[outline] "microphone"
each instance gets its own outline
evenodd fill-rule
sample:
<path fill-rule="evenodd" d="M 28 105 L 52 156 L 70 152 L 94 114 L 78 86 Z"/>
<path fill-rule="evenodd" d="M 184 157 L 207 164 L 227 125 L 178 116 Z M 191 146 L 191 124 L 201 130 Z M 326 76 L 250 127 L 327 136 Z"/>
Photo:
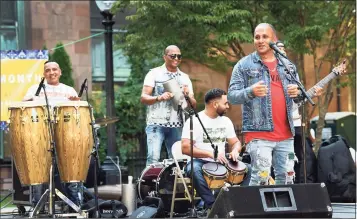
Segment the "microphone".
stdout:
<path fill-rule="evenodd" d="M 45 77 L 42 77 L 41 81 L 35 94 L 35 96 L 39 96 L 39 94 L 42 88 L 44 83 Z"/>
<path fill-rule="evenodd" d="M 217 161 L 218 153 L 218 146 L 215 146 L 214 149 L 214 160 Z"/>
<path fill-rule="evenodd" d="M 81 86 L 80 93 L 79 91 L 78 97 L 81 97 L 83 93 L 87 80 L 87 78 L 86 78 Z"/>
<path fill-rule="evenodd" d="M 276 45 L 274 42 L 269 42 L 269 44 L 270 48 L 274 50 L 274 51 L 282 56 L 287 59 L 287 58 L 280 50 Z"/>

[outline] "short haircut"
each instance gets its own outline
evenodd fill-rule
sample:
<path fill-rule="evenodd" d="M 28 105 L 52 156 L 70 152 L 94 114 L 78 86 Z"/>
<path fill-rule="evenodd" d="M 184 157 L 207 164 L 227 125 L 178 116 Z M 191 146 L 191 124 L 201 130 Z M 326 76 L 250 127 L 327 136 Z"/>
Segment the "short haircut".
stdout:
<path fill-rule="evenodd" d="M 172 48 L 178 48 L 179 50 L 178 46 L 174 45 L 170 45 L 166 47 L 164 51 L 164 55 L 167 55 L 169 53 Z"/>
<path fill-rule="evenodd" d="M 210 101 L 215 99 L 220 98 L 224 95 L 226 95 L 226 92 L 224 90 L 217 88 L 212 88 L 214 89 L 210 89 L 205 95 L 204 99 L 206 104 L 210 102 Z"/>
<path fill-rule="evenodd" d="M 277 36 L 277 34 L 275 28 L 273 27 L 274 26 L 268 23 L 261 23 L 259 24 L 258 24 L 254 30 L 253 35 L 255 35 L 255 29 L 259 26 L 265 25 L 269 26 L 272 30 L 275 36 Z"/>

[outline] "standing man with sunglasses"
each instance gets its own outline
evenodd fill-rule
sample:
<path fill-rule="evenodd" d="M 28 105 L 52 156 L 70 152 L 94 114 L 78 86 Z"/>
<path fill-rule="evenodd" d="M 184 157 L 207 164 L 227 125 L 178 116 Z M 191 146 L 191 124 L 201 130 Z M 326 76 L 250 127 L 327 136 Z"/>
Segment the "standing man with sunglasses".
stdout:
<path fill-rule="evenodd" d="M 184 94 L 189 96 L 191 102 L 194 108 L 196 105 L 196 100 L 195 100 L 191 81 L 188 75 L 181 71 L 178 67 L 181 62 L 182 55 L 180 49 L 174 45 L 169 45 L 164 51 L 163 58 L 165 62 L 163 65 L 150 70 L 147 74 L 144 81 L 141 97 L 141 102 L 148 106 L 147 111 L 146 125 L 147 143 L 147 159 L 146 166 L 159 161 L 162 143 L 165 142 L 166 147 L 169 158 L 172 158 L 171 148 L 174 143 L 181 140 L 182 129 L 184 122 L 183 116 L 175 110 L 172 99 L 174 95 L 164 89 L 163 83 L 171 79 L 175 79 L 180 86 Z"/>

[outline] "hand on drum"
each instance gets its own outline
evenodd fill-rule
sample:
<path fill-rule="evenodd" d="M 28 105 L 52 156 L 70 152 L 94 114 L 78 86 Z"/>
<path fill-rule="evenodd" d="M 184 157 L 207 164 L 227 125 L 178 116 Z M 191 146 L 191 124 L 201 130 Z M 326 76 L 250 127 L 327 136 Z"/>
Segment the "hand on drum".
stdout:
<path fill-rule="evenodd" d="M 80 98 L 76 96 L 71 96 L 67 98 L 72 101 L 76 101 L 80 100 Z"/>
<path fill-rule="evenodd" d="M 239 161 L 238 160 L 239 155 L 239 151 L 237 150 L 231 150 L 233 151 L 229 153 L 229 159 L 231 159 L 235 162 Z"/>
<path fill-rule="evenodd" d="M 226 159 L 225 153 L 220 153 L 219 155 L 218 153 L 217 160 L 222 164 L 227 164 L 228 162 L 227 157 Z"/>

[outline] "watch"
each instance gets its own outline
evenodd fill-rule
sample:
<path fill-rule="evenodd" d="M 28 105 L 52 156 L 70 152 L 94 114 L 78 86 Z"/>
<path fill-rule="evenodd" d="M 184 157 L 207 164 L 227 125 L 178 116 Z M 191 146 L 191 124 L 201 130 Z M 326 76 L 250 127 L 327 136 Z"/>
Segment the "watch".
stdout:
<path fill-rule="evenodd" d="M 156 99 L 157 103 L 159 100 L 159 96 L 157 96 Z"/>

